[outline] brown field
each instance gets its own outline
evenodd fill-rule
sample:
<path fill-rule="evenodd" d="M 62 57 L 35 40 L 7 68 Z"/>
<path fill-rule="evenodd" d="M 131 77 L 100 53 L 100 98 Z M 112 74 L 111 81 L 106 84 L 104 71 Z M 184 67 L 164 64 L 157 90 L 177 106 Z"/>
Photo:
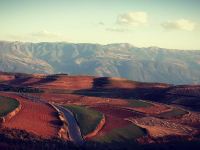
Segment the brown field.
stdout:
<path fill-rule="evenodd" d="M 185 86 L 187 85 L 183 86 L 179 86 L 175 87 L 168 91 L 168 93 L 176 95 L 188 96 L 195 97 L 200 97 L 200 86 L 198 85 L 192 85 L 194 86 L 190 85 Z"/>
<path fill-rule="evenodd" d="M 72 104 L 83 105 L 87 105 L 92 106 L 98 104 L 107 104 L 116 105 L 125 106 L 129 103 L 123 99 L 110 98 L 94 97 L 86 96 L 82 95 L 68 94 L 58 94 L 48 93 L 44 93 L 42 94 L 30 94 L 41 98 L 51 102 L 59 103 L 64 104 Z"/>
<path fill-rule="evenodd" d="M 29 75 L 25 76 L 13 79 L 12 81 L 8 82 L 11 85 L 19 85 L 30 86 L 40 88 L 51 89 L 57 89 L 74 90 L 88 89 L 92 88 L 93 84 L 93 77 L 87 76 L 64 76 L 60 75 L 44 76 L 39 75 L 39 76 L 38 76 Z M 79 84 L 76 84 L 77 83 Z"/>
<path fill-rule="evenodd" d="M 16 74 L 15 76 L 11 74 L 8 75 L 4 74 L 6 75 L 0 73 L 1 76 L 4 76 L 4 78 L 9 78 L 13 76 L 12 80 L 9 82 L 7 82 L 7 84 L 14 85 L 19 85 L 30 86 L 39 88 L 50 89 L 56 89 L 73 90 L 77 90 L 94 89 L 98 88 L 107 89 L 114 89 L 118 88 L 123 89 L 129 89 L 146 88 L 161 88 L 161 89 L 170 87 L 170 85 L 169 84 L 159 83 L 146 83 L 131 81 L 126 79 L 118 78 L 99 77 L 89 76 L 78 76 L 58 75 L 52 75 L 32 74 Z"/>
<path fill-rule="evenodd" d="M 3 75 L 0 74 L 0 79 L 1 83 L 3 81 L 9 81 L 14 79 L 15 77 L 11 75 L 9 76 L 10 75 L 5 75 L 1 74 Z"/>
<path fill-rule="evenodd" d="M 92 108 L 103 113 L 104 114 L 106 118 L 106 122 L 103 128 L 98 134 L 96 137 L 105 135 L 107 133 L 112 130 L 116 128 L 126 127 L 126 126 L 131 124 L 131 122 L 124 119 L 131 117 L 136 118 L 143 116 L 140 114 L 136 113 L 129 110 L 123 109 L 119 107 L 117 107 L 110 105 L 106 104 L 108 105 L 103 104 L 103 105 L 92 106 L 91 108 Z"/>
<path fill-rule="evenodd" d="M 161 84 L 163 83 L 157 84 L 159 83 L 155 84 L 151 84 L 153 83 L 147 84 L 149 83 L 144 83 L 132 81 L 126 79 L 114 77 L 100 77 L 98 78 L 94 78 L 93 86 L 97 88 L 99 87 L 100 88 L 106 88 L 110 89 L 108 88 L 115 89 L 115 88 L 128 89 L 141 88 L 154 87 L 165 88 L 170 86 L 167 84 Z"/>
<path fill-rule="evenodd" d="M 103 105 L 93 106 L 92 108 L 101 112 L 107 115 L 112 115 L 113 117 L 125 119 L 126 118 L 132 117 L 136 118 L 144 116 L 143 115 L 136 112 L 134 112 L 130 110 L 125 109 L 111 105 L 110 105 L 106 104 L 108 105 Z"/>
<path fill-rule="evenodd" d="M 137 125 L 146 129 L 149 133 L 149 135 L 155 138 L 160 137 L 162 137 L 170 135 L 191 135 L 196 133 L 196 130 L 191 127 L 178 123 L 178 122 L 176 123 L 170 120 L 165 120 L 152 117 L 145 117 L 141 118 L 133 118 L 129 119 L 129 120 Z"/>
<path fill-rule="evenodd" d="M 180 118 L 174 118 L 170 120 L 174 120 L 172 121 L 176 123 L 180 123 L 186 125 L 187 125 L 198 128 L 199 130 L 200 128 L 200 114 L 197 112 L 191 112 L 193 111 L 189 112 L 190 113 L 184 115 Z"/>
<path fill-rule="evenodd" d="M 137 111 L 145 114 L 154 115 L 169 111 L 172 109 L 172 108 L 165 105 L 159 104 L 154 103 L 153 106 L 147 107 L 128 107 L 129 109 Z"/>
<path fill-rule="evenodd" d="M 18 129 L 22 129 L 35 134 L 41 136 L 45 138 L 56 137 L 59 127 L 59 121 L 56 115 L 54 114 L 56 113 L 53 108 L 44 104 L 39 103 L 35 103 L 28 100 L 20 97 L 14 94 L 1 93 L 0 95 L 14 98 L 20 101 L 22 108 L 18 114 L 10 120 L 4 124 L 5 127 Z"/>

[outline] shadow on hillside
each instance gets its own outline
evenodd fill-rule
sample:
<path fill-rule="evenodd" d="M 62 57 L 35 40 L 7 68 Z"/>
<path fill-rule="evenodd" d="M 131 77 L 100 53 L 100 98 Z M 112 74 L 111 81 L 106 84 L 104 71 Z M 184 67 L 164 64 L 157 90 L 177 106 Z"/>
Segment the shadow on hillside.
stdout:
<path fill-rule="evenodd" d="M 43 84 L 47 84 L 51 82 L 53 82 L 57 80 L 57 76 L 55 75 L 49 75 L 44 78 L 42 78 L 38 81 L 32 83 L 26 84 L 29 86 L 39 85 L 40 83 L 40 85 Z"/>
<path fill-rule="evenodd" d="M 19 86 L 25 85 L 23 84 L 32 78 L 33 77 L 22 77 L 24 78 L 20 77 L 16 77 L 16 78 L 10 81 L 9 84 L 10 85 L 21 85 Z"/>
<path fill-rule="evenodd" d="M 98 77 L 100 78 L 95 78 L 93 81 L 93 89 L 95 89 L 99 87 L 102 87 L 100 88 L 104 87 L 109 84 L 109 77 Z"/>
<path fill-rule="evenodd" d="M 25 83 L 28 81 L 34 78 L 35 77 L 33 77 L 29 75 L 23 75 L 25 76 L 19 75 L 15 75 L 15 79 L 12 80 L 8 82 L 8 85 L 12 85 L 25 86 L 31 86 L 41 84 L 46 84 L 57 80 L 57 75 L 49 75 L 43 78 L 39 79 L 39 81 L 37 81 L 30 83 Z"/>
<path fill-rule="evenodd" d="M 110 83 L 109 78 L 105 77 L 100 77 L 102 78 L 98 78 L 94 79 L 93 83 L 93 87 L 90 89 L 86 89 L 74 91 L 73 94 L 88 96 L 100 97 L 107 98 L 117 98 L 136 99 L 145 99 L 154 100 L 155 102 L 156 98 L 158 100 L 162 98 L 162 97 L 169 89 L 168 87 L 164 88 L 157 87 L 152 84 L 153 85 L 146 83 L 148 84 L 141 83 L 141 85 L 140 87 L 140 83 L 135 83 L 138 85 L 133 88 L 128 88 L 114 87 L 110 86 Z"/>

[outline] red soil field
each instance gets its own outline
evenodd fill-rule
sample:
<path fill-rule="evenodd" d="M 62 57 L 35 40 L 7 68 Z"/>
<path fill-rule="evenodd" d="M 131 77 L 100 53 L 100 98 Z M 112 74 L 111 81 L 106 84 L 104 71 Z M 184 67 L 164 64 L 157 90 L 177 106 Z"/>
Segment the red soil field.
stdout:
<path fill-rule="evenodd" d="M 178 86 L 174 87 L 170 90 L 167 92 L 174 95 L 188 96 L 195 97 L 200 97 L 200 85 L 188 85 L 186 86 Z"/>
<path fill-rule="evenodd" d="M 14 76 L 10 75 L 1 75 L 0 73 L 0 81 L 9 81 L 14 79 Z"/>
<path fill-rule="evenodd" d="M 131 122 L 124 120 L 121 118 L 114 117 L 110 115 L 105 115 L 106 119 L 106 122 L 103 128 L 98 133 L 95 137 L 95 138 L 99 136 L 102 136 L 106 134 L 110 131 L 116 128 L 126 127 L 127 125 L 131 124 Z"/>
<path fill-rule="evenodd" d="M 112 89 L 113 88 L 127 89 L 142 88 L 153 88 L 151 87 L 158 88 L 166 88 L 170 86 L 171 85 L 166 84 L 150 83 L 145 83 L 130 81 L 125 79 L 119 78 L 96 77 L 90 76 L 78 76 L 58 75 L 53 75 L 35 74 L 29 75 L 31 74 L 21 74 L 17 75 L 16 73 L 16 78 L 15 78 L 10 82 L 7 83 L 11 85 L 16 85 L 20 84 L 21 85 L 30 86 L 38 88 L 53 89 L 77 90 L 87 89 L 91 89 L 95 87 L 100 88 Z M 10 75 L 4 75 L 6 77 L 12 76 Z M 3 74 L 0 73 L 0 75 L 3 75 Z"/>
<path fill-rule="evenodd" d="M 133 111 L 117 107 L 110 105 L 100 105 L 96 106 L 92 107 L 92 108 L 101 112 L 107 115 L 110 115 L 117 118 L 121 118 L 123 119 L 131 117 L 134 118 L 142 117 L 142 115 L 137 113 L 138 112 L 133 112 Z"/>
<path fill-rule="evenodd" d="M 156 115 L 154 114 L 159 114 L 165 112 L 170 111 L 173 109 L 167 106 L 166 105 L 153 103 L 153 106 L 147 107 L 126 107 L 128 108 L 132 110 L 133 110 L 147 114 Z"/>
<path fill-rule="evenodd" d="M 131 117 L 134 118 L 140 117 L 142 116 L 138 114 L 130 111 L 128 110 L 122 109 L 117 107 L 106 105 L 101 105 L 99 106 L 90 107 L 92 108 L 103 113 L 104 114 L 106 118 L 106 122 L 102 130 L 100 130 L 100 131 L 96 137 L 104 135 L 108 132 L 116 128 L 119 128 L 124 127 L 132 123 L 124 119 Z"/>
<path fill-rule="evenodd" d="M 0 72 L 0 79 L 7 81 L 6 83 L 10 85 L 17 85 L 30 86 L 38 88 L 53 89 L 57 89 L 74 90 L 89 89 L 93 87 L 93 81 L 94 77 L 90 76 L 76 76 L 58 75 L 50 75 L 38 74 L 28 75 L 30 74 L 18 75 L 16 74 L 17 77 L 14 76 L 16 75 L 7 75 Z"/>
<path fill-rule="evenodd" d="M 18 129 L 22 129 L 28 131 L 26 132 L 31 132 L 39 136 L 43 136 L 41 137 L 46 138 L 56 137 L 59 129 L 59 123 L 60 123 L 58 118 L 56 115 L 56 113 L 53 108 L 50 107 L 45 104 L 31 102 L 30 100 L 27 100 L 18 96 L 14 94 L 6 93 L 0 93 L 0 95 L 9 97 L 14 98 L 20 101 L 22 108 L 13 118 L 4 124 L 5 127 Z"/>
<path fill-rule="evenodd" d="M 38 88 L 57 89 L 74 90 L 88 89 L 92 88 L 93 84 L 93 77 L 87 76 L 60 76 L 58 75 L 54 77 L 32 78 L 23 83 L 26 84 L 24 85 L 36 87 Z"/>
<path fill-rule="evenodd" d="M 65 104 L 72 104 L 85 105 L 92 106 L 98 104 L 109 104 L 116 105 L 125 106 L 129 103 L 123 99 L 108 98 L 94 97 L 78 95 L 70 94 L 58 94 L 44 93 L 42 94 L 31 94 L 29 95 L 33 95 L 37 97 L 40 97 L 45 100 L 58 103 Z"/>
<path fill-rule="evenodd" d="M 140 82 L 132 81 L 126 79 L 114 77 L 108 77 L 110 78 L 105 77 L 101 77 L 99 78 L 94 78 L 94 80 L 98 86 L 105 88 L 119 88 L 130 89 L 139 88 L 137 87 L 142 88 L 146 88 L 150 87 L 165 88 L 170 86 L 169 84 L 159 83 L 151 83 L 147 84 L 149 83 L 144 83 Z"/>

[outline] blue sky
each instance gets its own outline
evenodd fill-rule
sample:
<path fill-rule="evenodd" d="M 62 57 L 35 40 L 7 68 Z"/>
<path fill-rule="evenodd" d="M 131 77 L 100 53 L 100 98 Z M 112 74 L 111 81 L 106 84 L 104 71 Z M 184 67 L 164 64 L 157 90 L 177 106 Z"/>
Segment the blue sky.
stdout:
<path fill-rule="evenodd" d="M 84 43 L 98 43 L 102 44 L 115 43 L 130 43 L 136 46 L 142 47 L 155 46 L 179 49 L 200 49 L 200 1 L 198 0 L 0 0 L 0 40 L 23 41 L 37 42 L 46 41 L 60 41 Z"/>

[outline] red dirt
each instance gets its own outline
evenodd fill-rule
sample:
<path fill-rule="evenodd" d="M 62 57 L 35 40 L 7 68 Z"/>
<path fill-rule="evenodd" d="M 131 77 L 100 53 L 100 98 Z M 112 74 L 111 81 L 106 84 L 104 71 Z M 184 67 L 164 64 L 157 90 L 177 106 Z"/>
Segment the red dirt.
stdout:
<path fill-rule="evenodd" d="M 14 79 L 15 77 L 11 75 L 1 75 L 0 73 L 0 81 L 9 81 Z"/>
<path fill-rule="evenodd" d="M 99 84 L 102 89 L 102 87 L 105 88 L 109 88 L 107 89 L 112 88 L 110 89 L 115 88 L 130 89 L 139 88 L 137 87 L 142 88 L 150 88 L 152 87 L 157 88 L 155 87 L 160 88 L 165 88 L 170 86 L 168 84 L 160 83 L 154 83 L 156 84 L 152 83 L 145 83 L 133 81 L 131 81 L 127 79 L 115 77 L 101 77 L 99 78 L 95 78 L 96 84 Z"/>
<path fill-rule="evenodd" d="M 167 92 L 174 95 L 188 96 L 195 97 L 200 97 L 200 85 L 181 85 L 183 86 L 178 86 L 174 87 L 170 90 Z"/>
<path fill-rule="evenodd" d="M 142 117 L 143 116 L 139 114 L 130 110 L 125 109 L 117 107 L 110 105 L 100 105 L 96 106 L 93 106 L 92 108 L 101 112 L 107 115 L 111 115 L 111 116 L 124 119 L 127 118 L 131 117 L 134 118 Z"/>
<path fill-rule="evenodd" d="M 31 102 L 30 100 L 27 100 L 18 96 L 14 94 L 2 93 L 0 93 L 0 95 L 10 97 L 15 98 L 21 102 L 22 108 L 18 114 L 10 120 L 3 125 L 6 127 L 11 128 L 22 129 L 28 131 L 26 132 L 31 132 L 39 136 L 46 138 L 56 137 L 59 129 L 59 119 L 53 114 L 55 113 L 54 109 L 49 106 L 48 106 L 45 104 Z"/>
<path fill-rule="evenodd" d="M 129 103 L 123 99 L 106 98 L 96 97 L 85 96 L 70 94 L 58 94 L 45 93 L 41 94 L 30 94 L 39 97 L 39 96 L 43 99 L 44 99 L 48 101 L 54 102 L 62 104 L 72 104 L 83 105 L 87 105 L 92 106 L 98 104 L 109 104 L 116 105 L 125 106 Z"/>
<path fill-rule="evenodd" d="M 55 89 L 75 90 L 88 89 L 92 88 L 93 84 L 93 77 L 87 76 L 56 76 L 56 78 L 41 78 L 39 81 L 39 78 L 36 80 L 33 78 L 28 81 L 25 82 L 25 84 L 29 86 L 30 85 L 34 87 L 40 88 Z M 35 82 L 33 81 L 35 80 Z"/>
<path fill-rule="evenodd" d="M 131 122 L 124 120 L 121 118 L 114 117 L 110 115 L 105 115 L 106 119 L 106 122 L 104 126 L 95 137 L 101 136 L 106 134 L 110 131 L 116 128 L 119 128 L 124 127 L 130 124 L 131 124 Z"/>
<path fill-rule="evenodd" d="M 8 75 L 5 75 L 7 77 L 13 75 L 17 75 L 17 78 L 15 78 L 9 83 L 8 81 L 8 84 L 15 85 L 22 84 L 20 85 L 30 86 L 38 88 L 53 89 L 76 90 L 91 89 L 95 87 L 106 88 L 106 89 L 119 88 L 125 89 L 144 88 L 166 88 L 170 86 L 171 85 L 166 84 L 150 83 L 145 83 L 130 81 L 126 79 L 118 78 L 108 78 L 104 77 L 102 78 L 90 76 L 77 76 L 59 75 L 55 75 L 35 74 L 23 74 L 12 74 Z M 3 73 L 0 73 L 0 77 L 4 75 Z"/>
<path fill-rule="evenodd" d="M 124 127 L 132 123 L 123 119 L 125 119 L 129 117 L 136 118 L 140 116 L 140 115 L 135 113 L 128 110 L 123 109 L 116 107 L 108 105 L 100 105 L 98 106 L 93 106 L 92 108 L 103 113 L 104 114 L 106 118 L 106 122 L 104 127 L 100 131 L 96 137 L 104 135 L 108 132 L 116 128 L 119 128 Z"/>
<path fill-rule="evenodd" d="M 147 107 L 126 107 L 129 109 L 133 110 L 147 114 L 149 114 L 153 115 L 158 114 L 165 112 L 170 111 L 173 109 L 167 106 L 166 105 L 153 103 L 153 106 Z"/>

